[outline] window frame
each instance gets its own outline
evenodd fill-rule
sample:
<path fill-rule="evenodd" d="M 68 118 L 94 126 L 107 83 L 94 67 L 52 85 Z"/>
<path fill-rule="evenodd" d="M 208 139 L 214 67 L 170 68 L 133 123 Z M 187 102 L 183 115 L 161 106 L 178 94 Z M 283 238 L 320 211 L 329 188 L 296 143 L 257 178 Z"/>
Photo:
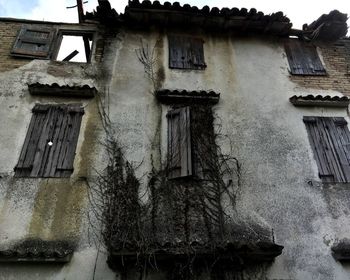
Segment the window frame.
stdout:
<path fill-rule="evenodd" d="M 321 59 L 316 46 L 309 42 L 305 42 L 298 39 L 291 38 L 285 42 L 284 46 L 289 66 L 289 71 L 291 75 L 300 76 L 326 76 L 327 72 L 323 63 Z"/>
<path fill-rule="evenodd" d="M 37 104 L 33 107 L 31 119 L 15 170 L 15 177 L 50 178 L 55 178 L 70 177 L 74 170 L 73 168 L 75 156 L 82 119 L 84 112 L 82 104 Z"/>
<path fill-rule="evenodd" d="M 204 41 L 202 38 L 194 36 L 189 36 L 173 34 L 169 34 L 168 37 L 169 66 L 170 69 L 195 70 L 204 70 L 207 66 L 205 62 L 204 47 Z M 180 54 L 179 53 L 181 50 L 181 62 L 179 58 Z M 185 56 L 187 56 L 187 61 L 185 60 Z M 174 57 L 179 56 L 176 58 Z"/>
<path fill-rule="evenodd" d="M 92 43 L 91 46 L 89 57 L 86 58 L 86 62 L 74 62 L 70 61 L 68 62 L 77 63 L 90 63 L 92 59 L 93 55 L 94 47 L 95 49 L 94 43 L 96 40 L 96 31 L 91 29 L 83 30 L 79 29 L 74 29 L 60 28 L 57 33 L 56 40 L 54 44 L 52 58 L 54 61 L 58 61 L 57 59 L 61 46 L 63 38 L 63 36 L 91 36 Z"/>
<path fill-rule="evenodd" d="M 334 183 L 350 183 L 350 151 L 349 147 L 350 141 L 350 132 L 346 120 L 342 117 L 328 117 L 304 116 L 303 119 L 307 132 L 309 140 L 318 169 L 319 177 L 323 182 Z"/>
<path fill-rule="evenodd" d="M 52 54 L 52 50 L 56 34 L 56 29 L 52 27 L 30 25 L 22 25 L 13 44 L 10 54 L 15 57 L 29 58 L 50 59 Z M 27 41 L 34 44 L 35 42 L 38 44 L 48 45 L 45 51 L 35 51 L 29 52 L 31 51 L 26 50 L 20 46 L 20 42 Z M 39 32 L 44 33 L 46 32 L 50 34 L 46 40 L 29 36 L 25 34 L 29 31 Z M 46 43 L 43 41 L 47 41 Z"/>

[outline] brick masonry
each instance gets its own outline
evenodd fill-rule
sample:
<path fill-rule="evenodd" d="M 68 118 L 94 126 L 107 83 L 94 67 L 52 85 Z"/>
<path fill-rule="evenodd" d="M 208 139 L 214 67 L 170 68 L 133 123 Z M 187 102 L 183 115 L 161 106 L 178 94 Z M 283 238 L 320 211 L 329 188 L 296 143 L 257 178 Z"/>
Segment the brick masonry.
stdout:
<path fill-rule="evenodd" d="M 0 36 L 1 40 L 0 49 L 0 72 L 12 70 L 22 66 L 30 62 L 33 59 L 23 58 L 19 58 L 11 56 L 10 52 L 11 52 L 14 42 L 21 27 L 23 23 L 17 22 L 6 22 L 0 21 Z"/>
<path fill-rule="evenodd" d="M 346 39 L 347 40 L 341 40 L 335 43 L 331 43 L 327 44 L 323 43 L 319 43 L 317 44 L 319 52 L 323 60 L 323 64 L 327 72 L 327 76 L 306 76 L 290 75 L 291 80 L 303 87 L 308 88 L 318 89 L 325 90 L 333 90 L 338 91 L 346 95 L 350 96 L 350 40 Z"/>

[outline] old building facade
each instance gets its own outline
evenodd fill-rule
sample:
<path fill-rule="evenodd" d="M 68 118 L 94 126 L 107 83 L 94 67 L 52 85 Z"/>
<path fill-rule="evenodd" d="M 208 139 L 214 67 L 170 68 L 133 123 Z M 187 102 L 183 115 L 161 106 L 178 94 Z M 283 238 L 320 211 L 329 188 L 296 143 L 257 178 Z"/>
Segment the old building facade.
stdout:
<path fill-rule="evenodd" d="M 0 47 L 0 140 L 0 279 L 302 279 L 349 279 L 350 268 L 346 261 L 350 254 L 349 228 L 350 135 L 347 123 L 350 87 L 350 42 L 347 36 L 346 15 L 334 11 L 297 31 L 281 12 L 267 16 L 253 9 L 200 9 L 186 5 L 132 0 L 121 15 L 117 14 L 106 0 L 101 0 L 95 12 L 86 14 L 81 24 L 68 24 L 1 18 L 0 25 L 2 43 Z M 80 62 L 72 62 L 74 47 L 67 58 L 58 56 L 66 36 L 79 38 L 83 42 L 85 58 Z"/>

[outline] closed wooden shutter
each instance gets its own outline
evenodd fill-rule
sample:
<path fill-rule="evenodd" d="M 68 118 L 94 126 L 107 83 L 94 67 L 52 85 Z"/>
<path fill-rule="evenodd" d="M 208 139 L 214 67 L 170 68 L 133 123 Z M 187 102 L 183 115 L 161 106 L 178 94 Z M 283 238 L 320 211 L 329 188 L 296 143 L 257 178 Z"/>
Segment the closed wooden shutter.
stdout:
<path fill-rule="evenodd" d="M 33 109 L 33 115 L 21 153 L 18 163 L 15 169 L 17 177 L 69 177 L 73 170 L 73 164 L 83 111 L 80 105 L 36 105 Z"/>
<path fill-rule="evenodd" d="M 190 107 L 184 107 L 178 109 L 172 110 L 167 114 L 168 122 L 168 178 L 175 178 L 184 177 L 192 175 L 192 158 L 191 135 Z"/>
<path fill-rule="evenodd" d="M 310 43 L 302 42 L 296 39 L 292 39 L 285 43 L 285 48 L 288 60 L 290 67 L 291 73 L 297 75 L 325 75 L 326 72 L 318 55 L 316 48 Z"/>
<path fill-rule="evenodd" d="M 316 162 L 318 166 L 320 179 L 325 182 L 350 182 L 350 152 L 349 148 L 350 142 L 350 134 L 345 119 L 337 117 L 304 117 L 304 122 L 306 126 Z"/>
<path fill-rule="evenodd" d="M 13 56 L 17 56 L 33 58 L 43 58 L 47 59 L 50 58 L 50 52 L 52 43 L 54 38 L 55 30 L 51 28 L 41 28 L 29 26 L 23 26 L 20 31 L 17 37 L 12 50 L 11 53 Z"/>
<path fill-rule="evenodd" d="M 169 68 L 186 69 L 204 69 L 206 66 L 204 59 L 203 40 L 196 38 L 189 37 L 183 36 L 168 36 L 169 48 Z"/>

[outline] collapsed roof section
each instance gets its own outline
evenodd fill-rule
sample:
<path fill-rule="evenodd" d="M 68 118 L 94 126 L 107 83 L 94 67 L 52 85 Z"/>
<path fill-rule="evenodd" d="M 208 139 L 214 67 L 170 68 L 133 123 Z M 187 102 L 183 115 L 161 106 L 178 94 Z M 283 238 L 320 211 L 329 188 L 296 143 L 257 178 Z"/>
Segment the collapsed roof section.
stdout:
<path fill-rule="evenodd" d="M 308 25 L 306 24 L 303 25 L 303 32 L 304 36 L 310 39 L 315 40 L 334 41 L 345 36 L 346 36 L 348 28 L 347 23 L 347 18 L 348 20 L 347 14 L 342 13 L 337 10 L 333 10 L 328 14 L 324 14 L 315 21 Z"/>

